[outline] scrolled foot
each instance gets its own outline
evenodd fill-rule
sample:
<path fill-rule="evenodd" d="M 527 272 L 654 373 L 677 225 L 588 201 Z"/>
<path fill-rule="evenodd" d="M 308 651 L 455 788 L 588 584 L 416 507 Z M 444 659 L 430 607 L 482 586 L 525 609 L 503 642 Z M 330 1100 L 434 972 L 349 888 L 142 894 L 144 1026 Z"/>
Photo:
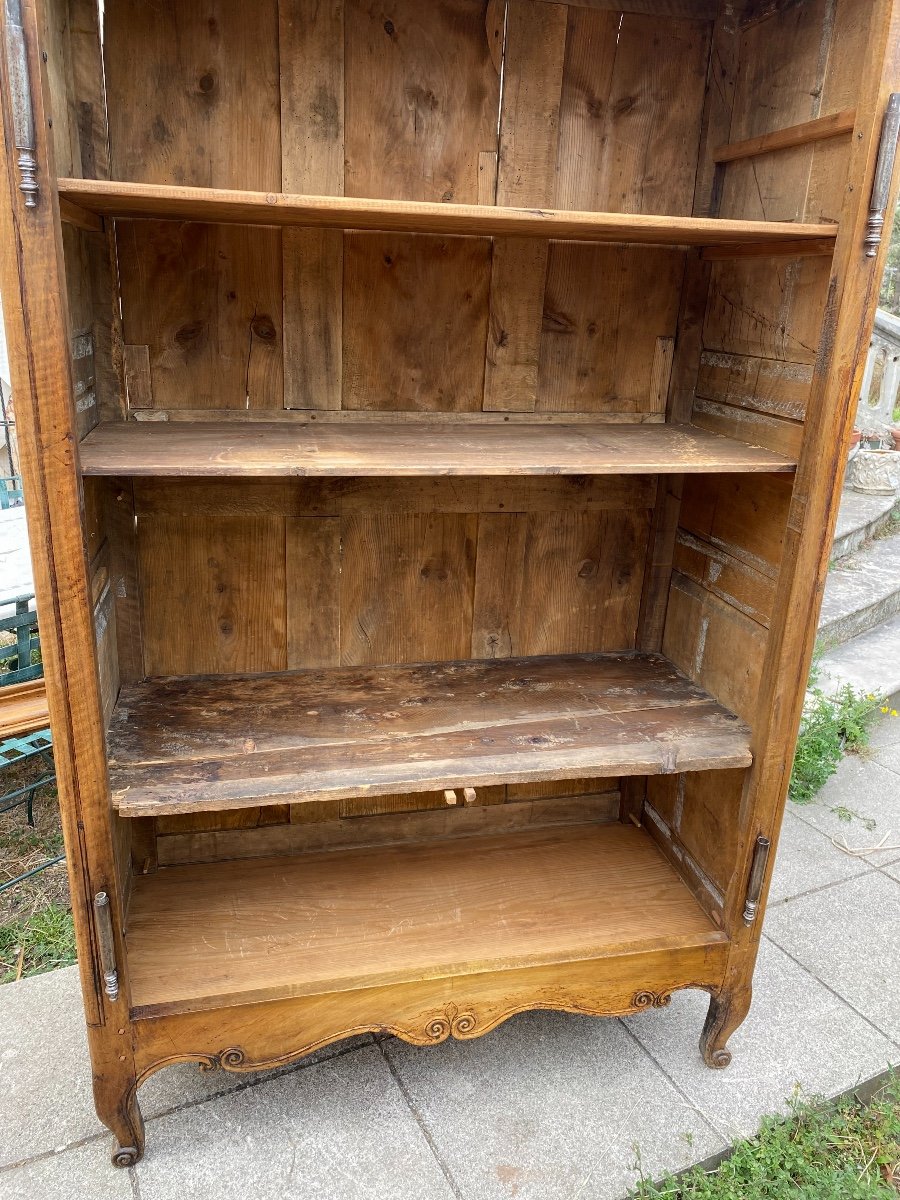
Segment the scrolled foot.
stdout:
<path fill-rule="evenodd" d="M 712 1069 L 723 1069 L 728 1067 L 732 1060 L 732 1056 L 726 1045 L 729 1038 L 745 1018 L 749 1009 L 751 997 L 750 989 L 737 992 L 723 992 L 711 996 L 709 1008 L 700 1041 L 700 1050 L 705 1064 Z"/>
<path fill-rule="evenodd" d="M 111 1156 L 113 1165 L 120 1168 L 127 1168 L 136 1164 L 141 1157 L 141 1152 L 135 1147 L 130 1146 L 126 1147 L 118 1147 Z"/>

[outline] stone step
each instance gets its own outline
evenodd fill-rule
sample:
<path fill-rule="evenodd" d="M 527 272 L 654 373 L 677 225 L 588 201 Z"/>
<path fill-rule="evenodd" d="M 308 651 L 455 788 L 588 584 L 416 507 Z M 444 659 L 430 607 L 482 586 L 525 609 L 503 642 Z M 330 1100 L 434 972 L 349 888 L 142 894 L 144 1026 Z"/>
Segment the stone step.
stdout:
<path fill-rule="evenodd" d="M 855 690 L 864 694 L 873 694 L 900 702 L 900 614 L 823 655 L 819 662 L 819 684 L 827 693 L 832 693 L 849 683 Z"/>
<path fill-rule="evenodd" d="M 871 542 L 833 566 L 828 574 L 819 624 L 819 641 L 828 649 L 835 645 L 842 644 L 881 624 L 900 612 L 900 533 Z"/>
<path fill-rule="evenodd" d="M 844 489 L 841 499 L 832 552 L 832 560 L 840 559 L 854 552 L 889 524 L 896 509 L 900 511 L 900 500 L 894 497 L 872 496 L 859 493 L 848 487 Z"/>

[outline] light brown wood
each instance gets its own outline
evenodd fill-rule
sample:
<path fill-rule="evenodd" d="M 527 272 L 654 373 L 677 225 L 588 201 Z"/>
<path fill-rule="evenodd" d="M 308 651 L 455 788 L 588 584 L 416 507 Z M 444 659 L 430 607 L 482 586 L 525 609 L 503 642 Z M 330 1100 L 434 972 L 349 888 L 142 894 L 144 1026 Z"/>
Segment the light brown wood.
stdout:
<path fill-rule="evenodd" d="M 714 152 L 715 162 L 725 163 L 827 139 L 852 132 L 856 116 L 855 109 L 847 109 L 754 137 L 720 146 Z"/>
<path fill-rule="evenodd" d="M 414 428 L 398 424 L 345 426 L 334 424 L 187 424 L 163 422 L 101 425 L 81 443 L 81 469 L 86 475 L 177 476 L 261 476 L 348 477 L 464 475 L 619 474 L 670 472 L 791 472 L 794 464 L 785 455 L 687 425 L 553 426 L 483 424 L 475 422 Z"/>
<path fill-rule="evenodd" d="M 133 1007 L 139 1017 L 368 986 L 626 954 L 640 950 L 711 945 L 723 939 L 647 836 L 637 829 L 589 826 L 445 843 L 313 855 L 297 858 L 170 868 L 136 879 L 128 921 Z"/>
<path fill-rule="evenodd" d="M 585 212 L 416 201 L 320 196 L 305 197 L 275 193 L 230 191 L 226 189 L 59 179 L 60 196 L 102 216 L 264 225 L 298 226 L 460 235 L 543 237 L 564 240 L 680 245 L 739 245 L 748 242 L 769 244 L 773 255 L 779 254 L 779 244 L 833 239 L 836 231 L 833 225 L 742 221 L 623 213 Z"/>
<path fill-rule="evenodd" d="M 307 801 L 360 795 L 614 774 L 627 775 L 748 765 L 748 730 L 660 656 L 631 654 L 557 656 L 266 675 L 157 679 L 123 688 L 109 734 L 113 803 L 122 815 L 137 816 L 242 807 L 265 801 Z"/>
<path fill-rule="evenodd" d="M 45 680 L 40 679 L 14 685 L 8 685 L 0 689 L 0 740 L 45 728 L 49 725 L 49 719 Z"/>

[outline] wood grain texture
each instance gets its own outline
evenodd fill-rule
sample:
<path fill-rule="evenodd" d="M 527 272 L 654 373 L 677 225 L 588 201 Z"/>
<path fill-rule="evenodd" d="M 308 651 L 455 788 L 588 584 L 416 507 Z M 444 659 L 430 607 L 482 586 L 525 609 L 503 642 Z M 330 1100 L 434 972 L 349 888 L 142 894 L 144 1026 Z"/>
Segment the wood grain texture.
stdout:
<path fill-rule="evenodd" d="M 674 336 L 685 259 L 680 251 L 663 248 L 611 247 L 553 243 L 550 248 L 543 316 L 543 336 L 540 349 L 537 407 L 543 411 L 647 411 L 651 406 L 651 385 L 657 338 Z"/>
<path fill-rule="evenodd" d="M 347 665 L 465 658 L 469 653 L 474 587 L 477 517 L 470 514 L 367 514 L 353 513 L 343 522 L 341 531 L 342 555 L 340 582 L 341 608 L 341 662 Z"/>
<path fill-rule="evenodd" d="M 478 659 L 628 649 L 633 647 L 640 599 L 641 577 L 636 568 L 649 532 L 649 511 L 592 514 L 574 512 L 494 514 L 480 519 L 471 654 Z"/>
<path fill-rule="evenodd" d="M 143 1078 L 164 1065 L 199 1060 L 206 1066 L 221 1065 L 234 1073 L 283 1066 L 328 1043 L 364 1032 L 390 1033 L 416 1045 L 433 1045 L 451 1037 L 467 1040 L 489 1032 L 514 1015 L 534 1007 L 594 1015 L 623 1015 L 667 1004 L 673 989 L 690 986 L 718 991 L 725 973 L 726 945 L 717 942 L 705 946 L 641 952 L 599 959 L 386 986 L 223 1008 L 212 1016 L 207 1012 L 182 1013 L 134 1023 L 136 1054 Z"/>
<path fill-rule="evenodd" d="M 423 5 L 414 0 L 394 0 L 389 11 L 371 0 L 346 0 L 345 83 L 345 191 L 348 196 L 367 196 L 420 201 L 474 203 L 478 196 L 478 153 L 495 148 L 500 79 L 485 23 L 485 4 L 480 0 L 449 0 L 439 5 Z"/>
<path fill-rule="evenodd" d="M 109 737 L 114 803 L 123 815 L 149 815 L 251 806 L 262 801 L 313 800 L 515 782 L 742 766 L 749 762 L 746 728 L 662 658 L 630 653 L 448 663 L 235 677 L 156 679 L 123 688 Z"/>
<path fill-rule="evenodd" d="M 716 161 L 722 163 L 828 139 L 852 132 L 855 120 L 855 110 L 848 109 L 829 114 L 741 141 L 728 143 L 717 148 L 714 155 Z"/>
<path fill-rule="evenodd" d="M 433 845 L 406 846 L 234 864 L 172 868 L 136 879 L 128 926 L 133 1006 L 143 1016 L 297 995 L 612 956 L 651 948 L 701 946 L 723 940 L 678 877 L 643 832 L 619 825 L 589 826 Z M 560 872 L 565 872 L 566 889 L 559 893 Z M 456 915 L 452 922 L 444 920 L 448 905 Z"/>
<path fill-rule="evenodd" d="M 285 568 L 287 637 L 287 668 L 336 666 L 340 661 L 340 612 L 341 523 L 338 517 L 301 517 L 286 521 L 286 564 Z"/>
<path fill-rule="evenodd" d="M 550 795 L 568 790 L 565 781 L 535 786 L 536 798 L 503 800 L 504 786 L 478 789 L 479 802 L 472 806 L 458 805 L 450 809 L 441 793 L 412 793 L 396 796 L 359 797 L 334 803 L 338 814 L 323 814 L 330 804 L 291 806 L 291 823 L 261 823 L 256 820 L 232 825 L 228 818 L 272 812 L 281 815 L 283 806 L 159 818 L 156 823 L 161 832 L 158 846 L 159 866 L 173 866 L 191 863 L 303 854 L 313 851 L 357 848 L 471 837 L 480 834 L 511 834 L 522 830 L 591 823 L 608 824 L 618 819 L 619 795 L 617 789 L 574 795 Z M 530 785 L 517 785 L 523 792 Z"/>
<path fill-rule="evenodd" d="M 294 0 L 278 4 L 281 126 L 292 134 L 282 139 L 281 188 L 291 192 L 343 195 L 344 185 L 344 0 Z M 295 229 L 283 233 L 283 292 L 285 385 L 284 402 L 287 409 L 337 409 L 341 408 L 342 361 L 343 239 L 339 231 Z"/>
<path fill-rule="evenodd" d="M 564 240 L 680 245 L 738 245 L 749 242 L 767 244 L 775 257 L 782 242 L 834 240 L 835 225 L 779 221 L 749 221 L 661 215 L 567 211 L 546 207 L 514 207 L 321 196 L 312 197 L 200 187 L 101 182 L 64 178 L 59 181 L 60 195 L 100 215 L 277 226 L 292 225 L 329 228 L 477 236 L 549 237 Z"/>
<path fill-rule="evenodd" d="M 117 240 L 125 342 L 149 347 L 153 407 L 281 408 L 283 404 L 282 303 L 282 260 L 281 233 L 273 230 L 157 222 L 119 222 Z"/>
<path fill-rule="evenodd" d="M 279 670 L 286 666 L 284 520 L 279 517 L 158 517 L 138 524 L 138 543 L 142 596 L 144 667 L 149 674 Z"/>
<path fill-rule="evenodd" d="M 314 476 L 329 477 L 470 475 L 588 475 L 672 472 L 790 472 L 794 465 L 786 456 L 687 425 L 588 425 L 558 426 L 485 424 L 478 422 L 424 426 L 361 424 L 198 424 L 162 422 L 100 425 L 81 444 L 81 464 L 85 475 L 180 476 Z"/>
<path fill-rule="evenodd" d="M 368 408 L 397 410 L 478 411 L 482 404 L 487 334 L 491 244 L 485 239 L 417 237 L 371 234 L 348 234 L 344 249 L 344 341 L 343 406 L 348 409 Z"/>

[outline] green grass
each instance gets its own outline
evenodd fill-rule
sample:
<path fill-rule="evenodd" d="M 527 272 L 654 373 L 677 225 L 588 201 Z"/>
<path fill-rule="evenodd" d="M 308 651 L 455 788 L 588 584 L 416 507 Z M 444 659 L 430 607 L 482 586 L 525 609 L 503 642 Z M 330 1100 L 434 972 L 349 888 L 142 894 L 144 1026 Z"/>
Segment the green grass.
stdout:
<path fill-rule="evenodd" d="M 21 974 L 37 974 L 74 963 L 76 955 L 74 934 L 71 911 L 53 902 L 42 909 L 28 917 L 0 925 L 0 961 L 3 965 L 0 983 L 11 982 Z"/>
<path fill-rule="evenodd" d="M 832 695 L 827 694 L 817 685 L 817 673 L 814 665 L 797 742 L 789 790 L 789 799 L 800 804 L 810 803 L 835 770 L 845 754 L 861 751 L 868 743 L 871 726 L 883 704 L 877 697 L 856 692 L 848 684 Z"/>
<path fill-rule="evenodd" d="M 696 1167 L 677 1177 L 668 1176 L 658 1183 L 643 1178 L 633 1195 L 640 1200 L 847 1200 L 896 1200 L 900 1192 L 900 1078 L 895 1074 L 867 1107 L 850 1098 L 832 1103 L 796 1098 L 790 1101 L 790 1115 L 766 1117 L 756 1138 L 737 1142 L 730 1157 L 711 1173 Z"/>

